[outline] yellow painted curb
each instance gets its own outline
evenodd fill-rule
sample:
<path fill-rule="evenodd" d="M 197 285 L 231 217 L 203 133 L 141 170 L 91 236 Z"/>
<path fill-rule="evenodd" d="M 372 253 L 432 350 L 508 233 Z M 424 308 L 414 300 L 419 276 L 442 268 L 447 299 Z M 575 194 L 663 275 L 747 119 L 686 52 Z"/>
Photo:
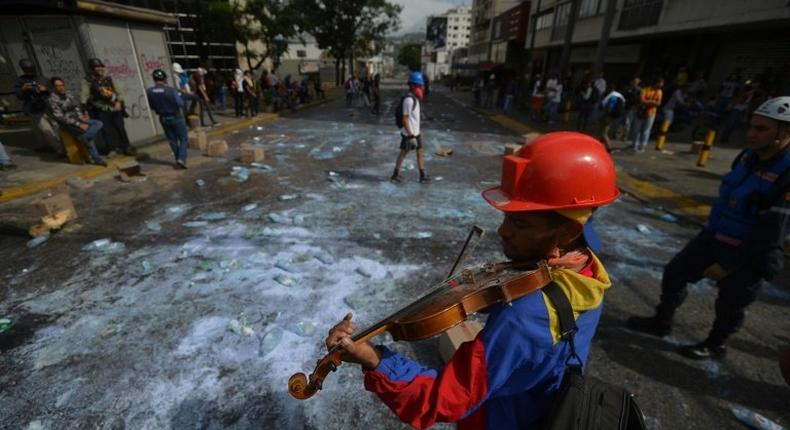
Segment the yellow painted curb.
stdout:
<path fill-rule="evenodd" d="M 114 171 L 117 164 L 132 160 L 132 156 L 108 160 L 108 167 L 95 166 L 85 170 L 70 173 L 43 180 L 22 185 L 5 190 L 0 195 L 0 203 L 6 202 L 32 194 L 42 192 L 48 189 L 62 185 L 69 179 L 74 177 L 93 178 Z M 206 135 L 213 136 L 222 135 L 237 129 L 245 128 L 251 125 L 270 123 L 279 119 L 279 115 L 275 114 L 264 114 L 263 116 L 253 118 L 224 126 L 214 130 L 208 131 Z M 166 148 L 170 150 L 166 143 L 159 143 L 148 146 L 149 150 L 144 152 L 157 153 L 162 148 Z"/>
<path fill-rule="evenodd" d="M 622 190 L 643 200 L 658 200 L 665 201 L 671 204 L 674 210 L 684 215 L 696 218 L 708 218 L 711 208 L 711 206 L 668 189 L 656 185 L 650 182 L 638 179 L 622 171 L 618 171 L 617 178 L 618 185 Z M 507 116 L 499 114 L 488 114 L 489 118 L 495 122 L 519 134 L 525 134 L 538 131 L 527 124 Z"/>

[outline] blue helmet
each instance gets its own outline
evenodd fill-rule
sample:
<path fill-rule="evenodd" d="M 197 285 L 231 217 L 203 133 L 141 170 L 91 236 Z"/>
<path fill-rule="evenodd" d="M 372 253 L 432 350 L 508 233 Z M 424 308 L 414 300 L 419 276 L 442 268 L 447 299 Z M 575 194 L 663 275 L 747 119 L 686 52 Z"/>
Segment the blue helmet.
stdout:
<path fill-rule="evenodd" d="M 408 81 L 408 84 L 418 85 L 420 86 L 424 86 L 424 81 L 422 73 L 418 71 L 415 71 L 410 73 Z"/>

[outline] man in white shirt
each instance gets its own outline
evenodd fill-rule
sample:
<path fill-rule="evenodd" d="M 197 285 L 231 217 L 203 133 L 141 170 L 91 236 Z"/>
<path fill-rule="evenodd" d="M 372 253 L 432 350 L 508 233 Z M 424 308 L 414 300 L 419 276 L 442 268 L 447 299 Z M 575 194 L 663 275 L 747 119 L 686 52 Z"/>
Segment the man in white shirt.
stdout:
<path fill-rule="evenodd" d="M 562 99 L 563 85 L 555 73 L 547 80 L 546 87 L 546 103 L 544 109 L 548 119 L 548 123 L 552 124 L 556 121 L 558 109 Z"/>
<path fill-rule="evenodd" d="M 415 150 L 420 174 L 420 182 L 425 183 L 429 182 L 431 178 L 426 174 L 424 164 L 424 152 L 421 140 L 420 129 L 420 103 L 424 95 L 424 79 L 420 72 L 415 71 L 410 74 L 408 82 L 409 86 L 409 93 L 402 100 L 399 111 L 396 108 L 396 123 L 399 127 L 401 136 L 400 151 L 396 159 L 395 167 L 391 178 L 391 182 L 400 183 L 404 180 L 399 174 L 399 170 L 404 160 L 407 153 L 411 150 Z"/>

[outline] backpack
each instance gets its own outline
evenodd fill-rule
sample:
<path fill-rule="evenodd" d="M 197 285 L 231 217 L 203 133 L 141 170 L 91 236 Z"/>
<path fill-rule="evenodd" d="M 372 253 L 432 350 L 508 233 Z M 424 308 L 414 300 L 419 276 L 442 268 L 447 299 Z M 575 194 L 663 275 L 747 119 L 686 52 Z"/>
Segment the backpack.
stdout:
<path fill-rule="evenodd" d="M 611 118 L 619 118 L 623 114 L 624 110 L 624 102 L 618 97 L 611 97 L 607 104 L 606 108 L 608 109 L 609 114 Z"/>
<path fill-rule="evenodd" d="M 399 129 L 404 127 L 403 120 L 403 106 L 405 98 L 412 98 L 414 102 L 412 110 L 413 112 L 416 108 L 418 103 L 415 97 L 410 93 L 402 97 L 397 107 L 394 111 L 395 120 L 395 124 Z"/>
<path fill-rule="evenodd" d="M 561 289 L 553 282 L 541 290 L 551 301 L 558 313 L 562 341 L 569 342 L 571 355 L 567 362 L 561 385 L 548 414 L 543 420 L 540 427 L 544 430 L 591 430 L 595 429 L 630 430 L 645 430 L 644 414 L 635 401 L 633 395 L 623 389 L 591 377 L 584 377 L 582 370 L 581 361 L 576 353 L 574 343 L 574 335 L 577 330 L 570 302 Z M 571 364 L 571 359 L 575 359 L 576 364 Z"/>

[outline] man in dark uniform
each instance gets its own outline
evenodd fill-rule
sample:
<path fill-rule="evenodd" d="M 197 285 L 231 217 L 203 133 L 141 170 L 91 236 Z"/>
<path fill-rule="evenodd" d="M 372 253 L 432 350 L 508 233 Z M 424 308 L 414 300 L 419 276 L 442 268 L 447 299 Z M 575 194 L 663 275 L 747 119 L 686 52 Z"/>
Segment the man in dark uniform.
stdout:
<path fill-rule="evenodd" d="M 686 285 L 706 277 L 716 281 L 719 291 L 715 306 L 716 317 L 707 339 L 701 343 L 681 347 L 679 353 L 694 359 L 722 358 L 726 352 L 725 341 L 742 326 L 745 308 L 756 299 L 761 279 L 770 280 L 783 270 L 783 242 L 790 226 L 790 97 L 777 97 L 762 104 L 752 115 L 746 137 L 746 149 L 738 155 L 720 187 L 719 196 L 711 211 L 708 226 L 666 265 L 663 276 L 661 298 L 654 317 L 630 317 L 627 324 L 631 329 L 658 336 L 670 334 L 673 314 L 687 296 Z"/>
<path fill-rule="evenodd" d="M 30 121 L 32 130 L 40 142 L 45 144 L 59 154 L 64 153 L 58 134 L 58 125 L 46 114 L 48 103 L 48 99 L 51 93 L 50 83 L 48 79 L 36 74 L 36 69 L 32 61 L 28 59 L 21 59 L 18 64 L 24 73 L 17 78 L 14 87 L 16 97 L 23 101 L 23 111 Z"/>
<path fill-rule="evenodd" d="M 101 132 L 105 144 L 109 147 L 119 146 L 120 151 L 125 155 L 136 155 L 136 151 L 131 145 L 124 123 L 125 109 L 122 97 L 110 76 L 105 76 L 105 67 L 101 60 L 94 58 L 88 60 L 89 76 L 82 82 L 81 101 L 86 108 L 91 118 L 100 120 L 104 125 Z M 111 127 L 116 131 L 121 140 L 120 145 L 116 145 L 112 137 Z"/>
<path fill-rule="evenodd" d="M 187 126 L 182 113 L 184 106 L 184 102 L 176 89 L 166 84 L 167 76 L 165 72 L 160 69 L 155 69 L 152 74 L 155 85 L 147 89 L 146 92 L 151 109 L 157 113 L 176 160 L 176 167 L 186 169 L 187 152 L 188 144 Z"/>

